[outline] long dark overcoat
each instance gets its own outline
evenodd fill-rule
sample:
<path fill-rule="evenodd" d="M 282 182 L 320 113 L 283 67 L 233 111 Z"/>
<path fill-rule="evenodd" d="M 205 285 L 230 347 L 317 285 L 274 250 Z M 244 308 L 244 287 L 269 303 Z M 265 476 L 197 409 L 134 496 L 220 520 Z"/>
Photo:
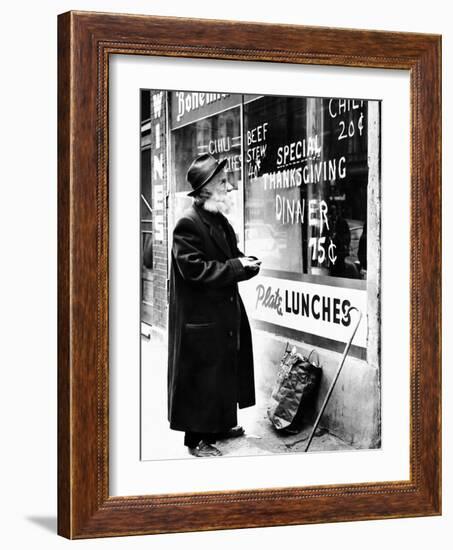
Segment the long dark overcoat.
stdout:
<path fill-rule="evenodd" d="M 237 424 L 237 406 L 244 408 L 255 404 L 255 396 L 251 332 L 245 309 L 239 294 L 237 283 L 257 275 L 257 270 L 245 269 L 238 258 L 244 254 L 238 250 L 236 237 L 232 227 L 222 215 L 208 212 L 199 206 L 193 205 L 176 224 L 173 235 L 169 302 L 168 419 L 173 430 L 204 432 L 222 432 Z"/>

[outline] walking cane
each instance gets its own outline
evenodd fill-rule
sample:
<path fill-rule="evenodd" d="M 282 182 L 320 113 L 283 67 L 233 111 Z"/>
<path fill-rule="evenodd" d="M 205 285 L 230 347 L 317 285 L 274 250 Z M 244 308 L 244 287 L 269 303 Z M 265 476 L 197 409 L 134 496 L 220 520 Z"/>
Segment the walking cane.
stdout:
<path fill-rule="evenodd" d="M 350 338 L 345 348 L 339 365 L 333 380 L 330 386 L 321 408 L 319 412 L 311 432 L 306 446 L 304 452 L 307 452 L 309 448 L 321 418 L 333 391 L 335 385 L 342 369 L 345 360 L 350 348 L 353 339 L 355 335 L 361 320 L 362 316 L 362 312 L 358 308 L 354 307 L 349 307 L 348 313 L 354 310 L 358 311 L 359 315 L 357 322 Z"/>

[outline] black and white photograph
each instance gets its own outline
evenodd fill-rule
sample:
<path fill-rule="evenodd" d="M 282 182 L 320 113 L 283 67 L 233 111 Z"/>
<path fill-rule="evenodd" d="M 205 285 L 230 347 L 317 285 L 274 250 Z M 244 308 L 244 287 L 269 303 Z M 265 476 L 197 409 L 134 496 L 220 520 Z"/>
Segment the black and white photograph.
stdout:
<path fill-rule="evenodd" d="M 2 546 L 7 550 L 67 550 L 70 546 L 116 550 L 229 550 L 233 549 L 388 550 L 402 544 L 413 550 L 451 549 L 453 514 L 452 436 L 453 340 L 447 336 L 453 323 L 453 215 L 453 164 L 444 152 L 453 142 L 453 113 L 448 100 L 453 90 L 453 28 L 447 2 L 370 3 L 348 0 L 317 3 L 257 2 L 50 0 L 6 3 L 3 13 L 2 160 L 2 367 Z"/>
<path fill-rule="evenodd" d="M 366 98 L 315 97 L 140 89 L 140 245 L 141 331 L 140 397 L 141 460 L 190 459 L 314 452 L 338 452 L 381 448 L 380 281 L 380 167 L 381 163 L 380 126 L 381 101 Z"/>

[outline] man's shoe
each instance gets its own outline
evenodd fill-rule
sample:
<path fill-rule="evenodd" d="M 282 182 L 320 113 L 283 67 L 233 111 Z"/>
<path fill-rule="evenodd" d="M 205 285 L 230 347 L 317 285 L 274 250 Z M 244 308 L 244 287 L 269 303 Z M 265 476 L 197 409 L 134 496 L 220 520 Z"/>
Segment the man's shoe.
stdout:
<path fill-rule="evenodd" d="M 200 441 L 200 443 L 195 447 L 188 447 L 188 450 L 191 455 L 198 457 L 206 457 L 221 456 L 222 454 L 220 450 L 214 446 L 204 441 Z"/>
<path fill-rule="evenodd" d="M 237 425 L 237 426 L 231 428 L 227 431 L 222 433 L 217 436 L 217 439 L 223 439 L 234 438 L 242 436 L 245 434 L 244 428 L 241 426 Z"/>

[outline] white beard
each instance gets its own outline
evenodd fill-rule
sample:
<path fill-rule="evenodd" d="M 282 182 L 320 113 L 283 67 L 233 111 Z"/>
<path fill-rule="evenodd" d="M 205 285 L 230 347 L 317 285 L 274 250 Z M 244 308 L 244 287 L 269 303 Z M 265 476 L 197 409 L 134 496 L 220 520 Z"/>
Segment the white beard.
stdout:
<path fill-rule="evenodd" d="M 209 198 L 204 201 L 203 206 L 204 209 L 210 212 L 216 213 L 220 213 L 227 216 L 230 212 L 232 207 L 232 202 L 228 194 L 221 194 L 217 192 L 212 192 L 212 194 Z"/>

